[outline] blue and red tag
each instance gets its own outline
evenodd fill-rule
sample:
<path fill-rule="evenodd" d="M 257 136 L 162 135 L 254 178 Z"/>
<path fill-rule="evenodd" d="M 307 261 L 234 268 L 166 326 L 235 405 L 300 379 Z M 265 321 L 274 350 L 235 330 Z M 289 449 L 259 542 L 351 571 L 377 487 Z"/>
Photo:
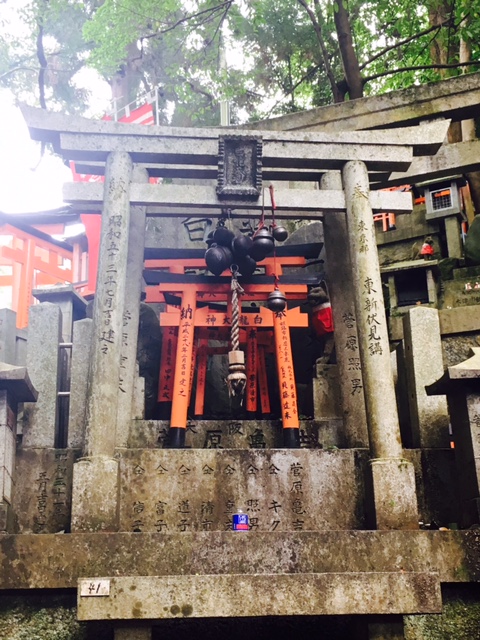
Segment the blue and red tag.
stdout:
<path fill-rule="evenodd" d="M 232 516 L 232 527 L 233 531 L 249 531 L 250 527 L 249 526 L 249 518 L 248 514 L 241 513 L 237 513 Z"/>

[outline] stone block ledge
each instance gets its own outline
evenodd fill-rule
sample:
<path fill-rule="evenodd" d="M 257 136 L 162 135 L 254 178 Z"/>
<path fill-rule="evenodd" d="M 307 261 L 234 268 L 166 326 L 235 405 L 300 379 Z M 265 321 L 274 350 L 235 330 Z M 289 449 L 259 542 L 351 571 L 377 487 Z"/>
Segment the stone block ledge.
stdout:
<path fill-rule="evenodd" d="M 0 536 L 0 589 L 76 589 L 78 578 L 92 576 L 154 576 L 250 574 L 362 573 L 377 572 L 418 573 L 438 572 L 440 582 L 461 582 L 480 581 L 480 531 L 418 531 L 345 531 L 261 533 L 249 532 L 212 532 L 167 534 L 155 533 L 97 533 L 6 535 Z"/>
<path fill-rule="evenodd" d="M 105 596 L 97 594 L 95 586 L 99 581 L 95 578 L 79 580 L 77 616 L 79 620 L 115 620 L 180 618 L 280 616 L 303 615 L 394 614 L 427 613 L 440 613 L 442 609 L 440 585 L 437 573 L 333 573 L 321 574 L 298 574 L 166 576 L 103 578 L 99 586 L 104 589 Z"/>

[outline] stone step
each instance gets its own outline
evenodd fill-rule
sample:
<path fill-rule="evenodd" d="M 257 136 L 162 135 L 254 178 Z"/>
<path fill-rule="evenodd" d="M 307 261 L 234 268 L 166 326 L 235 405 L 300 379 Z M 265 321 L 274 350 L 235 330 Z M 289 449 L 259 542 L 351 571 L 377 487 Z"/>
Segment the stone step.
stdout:
<path fill-rule="evenodd" d="M 24 535 L 0 535 L 0 589 L 76 589 L 78 577 L 122 576 L 233 575 L 309 574 L 380 573 L 429 573 L 434 566 L 441 582 L 460 582 L 480 580 L 480 537 L 477 531 L 346 531 L 279 533 L 228 532 L 160 534 L 107 532 L 99 533 Z"/>
<path fill-rule="evenodd" d="M 146 620 L 193 617 L 198 618 L 314 615 L 399 614 L 441 613 L 442 608 L 439 575 L 433 572 L 421 573 L 414 572 L 372 573 L 332 573 L 237 575 L 138 576 L 80 579 L 78 591 L 78 620 L 98 620 L 111 619 L 122 620 L 141 619 Z"/>

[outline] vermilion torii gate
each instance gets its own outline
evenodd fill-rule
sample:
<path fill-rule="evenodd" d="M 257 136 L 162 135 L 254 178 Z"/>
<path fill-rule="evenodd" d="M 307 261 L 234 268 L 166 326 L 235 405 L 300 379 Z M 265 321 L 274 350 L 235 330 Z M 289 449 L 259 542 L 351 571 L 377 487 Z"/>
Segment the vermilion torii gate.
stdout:
<path fill-rule="evenodd" d="M 415 155 L 434 154 L 444 141 L 448 123 L 440 122 L 401 129 L 335 133 L 294 133 L 221 129 L 184 129 L 153 127 L 145 128 L 106 122 L 95 122 L 27 108 L 23 110 L 33 138 L 50 142 L 65 159 L 75 161 L 79 172 L 105 174 L 105 184 L 66 184 L 63 197 L 81 212 L 102 210 L 102 231 L 94 313 L 94 339 L 88 408 L 86 459 L 75 464 L 74 485 L 90 485 L 93 492 L 98 478 L 114 492 L 119 481 L 114 451 L 126 441 L 125 432 L 135 366 L 135 338 L 138 326 L 138 303 L 140 299 L 145 215 L 180 217 L 199 215 L 217 217 L 228 207 L 233 217 L 258 218 L 261 210 L 260 192 L 266 180 L 285 183 L 292 180 L 320 183 L 323 175 L 331 171 L 341 171 L 341 181 L 332 187 L 323 179 L 323 190 L 276 188 L 277 219 L 322 219 L 326 230 L 339 224 L 339 215 L 346 213 L 346 237 L 351 261 L 355 314 L 349 313 L 348 322 L 356 327 L 359 360 L 363 384 L 378 528 L 416 528 L 418 524 L 413 466 L 403 459 L 390 359 L 389 344 L 374 231 L 373 212 L 409 213 L 412 208 L 410 193 L 371 191 L 368 186 L 393 172 L 406 172 Z M 148 176 L 192 179 L 199 185 L 147 184 Z M 341 359 L 345 348 L 337 349 L 338 354 Z M 351 389 L 343 388 L 345 397 Z"/>

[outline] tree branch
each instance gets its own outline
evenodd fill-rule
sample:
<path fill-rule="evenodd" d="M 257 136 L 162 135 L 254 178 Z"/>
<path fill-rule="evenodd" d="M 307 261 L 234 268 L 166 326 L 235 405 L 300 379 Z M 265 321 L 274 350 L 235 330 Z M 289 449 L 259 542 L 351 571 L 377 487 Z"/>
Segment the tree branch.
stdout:
<path fill-rule="evenodd" d="M 410 71 L 414 71 L 434 69 L 451 69 L 460 68 L 466 65 L 476 65 L 480 66 L 480 60 L 474 60 L 474 61 L 454 63 L 450 64 L 439 64 L 425 65 L 411 66 L 383 72 L 366 77 L 363 80 L 364 84 L 373 80 L 389 75 Z"/>
<path fill-rule="evenodd" d="M 233 3 L 233 0 L 230 0 L 227 4 L 227 5 L 217 25 L 211 38 L 206 41 L 205 42 L 205 47 L 209 46 L 213 43 L 223 24 Z"/>
<path fill-rule="evenodd" d="M 39 98 L 41 108 L 46 110 L 45 89 L 45 74 L 47 67 L 47 61 L 45 55 L 43 44 L 43 21 L 40 17 L 37 21 L 38 26 L 38 30 L 36 42 L 36 47 L 37 57 L 40 64 L 40 68 L 38 74 Z"/>
<path fill-rule="evenodd" d="M 195 24 L 195 28 L 208 21 L 212 16 L 212 14 L 216 13 L 225 7 L 227 12 L 234 0 L 227 0 L 214 7 L 205 9 L 193 14 L 185 16 L 164 29 L 159 30 L 154 33 L 142 36 L 142 39 L 147 39 L 154 38 L 160 35 L 163 35 L 175 29 L 182 24 L 200 16 L 206 14 L 210 15 L 202 21 Z"/>
<path fill-rule="evenodd" d="M 394 44 L 386 47 L 374 55 L 360 66 L 360 70 L 362 70 L 367 66 L 390 51 L 391 51 L 412 41 L 435 30 L 439 30 L 446 25 L 451 22 L 452 18 L 449 18 L 440 24 L 431 26 L 428 28 L 405 39 L 401 40 Z"/>
<path fill-rule="evenodd" d="M 345 96 L 339 91 L 333 71 L 329 61 L 328 53 L 321 28 L 316 15 L 308 5 L 306 0 L 296 0 L 306 11 L 312 23 L 319 43 L 325 68 L 326 73 L 329 80 L 335 103 L 342 102 Z M 318 0 L 314 0 L 315 5 L 321 13 Z"/>
<path fill-rule="evenodd" d="M 0 75 L 0 81 L 4 78 L 9 76 L 10 74 L 15 73 L 18 71 L 30 71 L 36 73 L 38 73 L 39 69 L 37 68 L 30 67 L 24 66 L 17 66 L 5 72 Z"/>
<path fill-rule="evenodd" d="M 316 65 L 311 69 L 286 92 L 284 96 L 275 103 L 267 113 L 267 117 L 271 117 L 270 116 L 279 104 L 287 97 L 291 94 L 305 81 L 313 77 L 320 68 L 320 65 Z"/>

